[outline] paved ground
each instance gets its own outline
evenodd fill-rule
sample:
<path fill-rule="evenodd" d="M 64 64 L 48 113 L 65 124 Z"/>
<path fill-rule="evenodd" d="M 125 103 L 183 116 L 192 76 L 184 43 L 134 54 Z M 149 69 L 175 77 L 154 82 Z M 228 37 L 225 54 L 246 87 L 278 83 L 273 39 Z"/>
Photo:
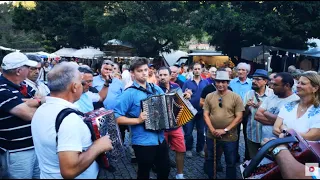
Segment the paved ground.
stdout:
<path fill-rule="evenodd" d="M 118 162 L 113 164 L 116 167 L 117 171 L 113 173 L 108 172 L 105 170 L 100 171 L 99 179 L 136 179 L 137 165 L 130 162 L 131 158 L 130 157 L 129 150 L 130 149 L 126 148 L 126 156 L 119 160 Z M 195 149 L 193 149 L 193 158 L 185 158 L 184 170 L 184 174 L 185 178 L 190 179 L 208 179 L 207 175 L 203 172 L 203 168 L 204 158 L 203 158 L 196 154 Z M 241 157 L 241 163 L 244 156 L 244 141 L 242 135 L 240 138 L 240 145 L 239 150 Z M 217 177 L 219 179 L 225 179 L 225 165 L 224 156 L 222 156 L 222 164 L 224 168 L 224 172 L 218 172 Z M 175 179 L 176 172 L 176 168 L 171 168 L 169 179 Z M 240 171 L 239 166 L 239 162 L 237 165 L 237 179 L 241 179 Z M 174 152 L 170 151 L 170 155 L 171 159 L 175 159 Z M 156 180 L 156 175 L 151 171 L 151 178 Z M 194 131 L 194 142 L 196 142 L 196 131 Z M 128 142 L 128 138 L 126 138 L 125 143 L 126 145 Z M 2 178 L 0 172 L 0 180 Z M 0 169 L 1 171 L 1 166 Z"/>
<path fill-rule="evenodd" d="M 117 171 L 113 173 L 107 172 L 109 171 L 102 170 L 99 175 L 99 179 L 136 179 L 137 165 L 130 162 L 131 158 L 130 157 L 129 150 L 130 149 L 126 148 L 126 156 L 118 161 L 119 162 L 112 164 L 116 167 Z M 196 154 L 195 149 L 193 149 L 193 158 L 185 158 L 184 169 L 184 174 L 185 178 L 190 179 L 208 179 L 207 175 L 203 172 L 203 168 L 204 158 L 203 158 Z M 240 138 L 240 145 L 239 150 L 241 158 L 240 162 L 242 162 L 244 155 L 244 141 L 242 135 Z M 218 172 L 217 177 L 219 179 L 225 179 L 225 165 L 224 156 L 222 156 L 222 163 L 224 171 L 222 172 Z M 171 168 L 169 179 L 175 179 L 176 172 L 176 168 Z M 237 179 L 242 179 L 240 173 L 239 163 L 237 163 Z M 170 158 L 173 159 L 175 158 L 174 152 L 170 151 Z M 156 175 L 151 171 L 151 178 L 156 180 Z M 196 142 L 196 131 L 194 131 L 194 142 Z M 128 142 L 126 137 L 125 144 Z"/>

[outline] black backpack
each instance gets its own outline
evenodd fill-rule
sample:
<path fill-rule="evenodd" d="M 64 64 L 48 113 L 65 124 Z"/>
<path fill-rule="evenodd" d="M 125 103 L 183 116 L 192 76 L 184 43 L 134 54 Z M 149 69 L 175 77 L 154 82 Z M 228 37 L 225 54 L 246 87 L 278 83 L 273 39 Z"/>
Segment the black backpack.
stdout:
<path fill-rule="evenodd" d="M 57 116 L 55 124 L 55 129 L 57 134 L 56 137 L 56 143 L 58 147 L 58 132 L 61 124 L 64 118 L 68 116 L 69 114 L 74 113 L 82 117 L 85 117 L 85 114 L 77 110 L 70 108 L 66 108 L 59 112 L 59 113 Z M 84 123 L 86 124 L 89 129 L 91 134 L 91 139 L 93 143 L 96 139 L 96 137 L 94 131 L 93 126 L 90 120 L 84 118 Z M 99 167 L 106 168 L 103 162 L 103 157 L 104 153 L 101 153 L 96 159 L 97 164 L 98 162 Z"/>

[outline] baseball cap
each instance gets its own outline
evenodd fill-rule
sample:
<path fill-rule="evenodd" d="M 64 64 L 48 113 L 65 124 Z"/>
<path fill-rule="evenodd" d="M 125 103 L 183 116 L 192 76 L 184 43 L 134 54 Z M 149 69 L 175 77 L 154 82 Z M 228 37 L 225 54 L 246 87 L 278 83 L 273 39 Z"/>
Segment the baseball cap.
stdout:
<path fill-rule="evenodd" d="M 21 67 L 25 65 L 32 67 L 36 67 L 38 64 L 38 62 L 33 61 L 29 60 L 27 56 L 24 54 L 20 52 L 14 52 L 7 54 L 3 59 L 3 61 L 1 65 L 2 69 L 7 70 L 13 69 Z"/>
<path fill-rule="evenodd" d="M 154 67 L 154 65 L 152 64 L 148 64 L 149 69 L 150 67 Z"/>

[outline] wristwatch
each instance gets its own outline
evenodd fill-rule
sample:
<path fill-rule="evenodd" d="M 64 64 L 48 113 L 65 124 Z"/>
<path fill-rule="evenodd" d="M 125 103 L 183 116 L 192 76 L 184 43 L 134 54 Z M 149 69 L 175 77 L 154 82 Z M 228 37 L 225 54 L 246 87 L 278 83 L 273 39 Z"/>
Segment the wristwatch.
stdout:
<path fill-rule="evenodd" d="M 229 130 L 226 128 L 223 130 L 227 133 Z"/>
<path fill-rule="evenodd" d="M 273 149 L 272 152 L 272 153 L 274 157 L 282 150 L 288 150 L 288 148 L 286 147 L 277 147 Z"/>
<path fill-rule="evenodd" d="M 109 87 L 109 83 L 105 83 L 104 85 L 105 87 Z"/>

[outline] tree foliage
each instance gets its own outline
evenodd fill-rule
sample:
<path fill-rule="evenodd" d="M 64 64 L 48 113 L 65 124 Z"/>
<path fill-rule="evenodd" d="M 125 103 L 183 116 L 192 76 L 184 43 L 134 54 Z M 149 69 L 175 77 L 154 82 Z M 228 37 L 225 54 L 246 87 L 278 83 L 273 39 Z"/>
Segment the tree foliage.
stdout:
<path fill-rule="evenodd" d="M 114 38 L 129 42 L 135 46 L 139 55 L 148 57 L 153 56 L 157 56 L 161 52 L 168 52 L 172 49 L 177 50 L 182 43 L 187 41 L 191 38 L 191 34 L 195 34 L 199 33 L 188 23 L 190 12 L 189 14 L 186 7 L 187 3 L 176 1 L 120 1 L 115 3 L 107 9 L 106 16 L 103 17 L 99 23 L 100 27 L 103 32 L 103 40 L 114 39 Z"/>
<path fill-rule="evenodd" d="M 200 8 L 193 14 L 191 22 L 193 24 L 201 27 L 212 36 L 211 43 L 217 46 L 219 50 L 221 50 L 231 56 L 239 56 L 241 52 L 241 47 L 263 44 L 293 49 L 307 49 L 307 39 L 312 37 L 317 38 L 320 32 L 316 30 L 320 25 L 320 12 L 317 10 L 319 6 L 319 2 L 297 1 L 290 1 L 286 2 L 282 1 L 270 1 L 266 2 L 260 1 L 232 1 L 230 2 L 208 2 L 202 3 Z"/>
<path fill-rule="evenodd" d="M 13 8 L 12 3 L 2 3 L 0 6 L 0 45 L 6 47 L 8 47 L 18 49 L 39 49 L 41 46 L 39 42 L 39 37 L 36 33 L 32 31 L 26 32 L 23 30 L 18 30 L 14 29 L 14 24 L 12 21 L 12 16 Z"/>
<path fill-rule="evenodd" d="M 36 1 L 36 7 L 30 11 L 20 6 L 14 9 L 13 20 L 16 29 L 31 31 L 35 31 L 42 37 L 42 45 L 52 51 L 64 47 L 79 48 L 85 46 L 102 47 L 105 42 L 112 39 L 117 39 L 131 43 L 136 49 L 139 56 L 151 57 L 156 56 L 161 52 L 167 52 L 171 49 L 176 50 L 193 36 L 200 40 L 205 31 L 211 37 L 210 43 L 231 57 L 240 55 L 242 47 L 262 44 L 294 49 L 303 49 L 307 47 L 306 42 L 308 38 L 319 38 L 320 13 L 317 9 L 320 3 L 316 1 L 203 1 L 90 1 Z"/>

